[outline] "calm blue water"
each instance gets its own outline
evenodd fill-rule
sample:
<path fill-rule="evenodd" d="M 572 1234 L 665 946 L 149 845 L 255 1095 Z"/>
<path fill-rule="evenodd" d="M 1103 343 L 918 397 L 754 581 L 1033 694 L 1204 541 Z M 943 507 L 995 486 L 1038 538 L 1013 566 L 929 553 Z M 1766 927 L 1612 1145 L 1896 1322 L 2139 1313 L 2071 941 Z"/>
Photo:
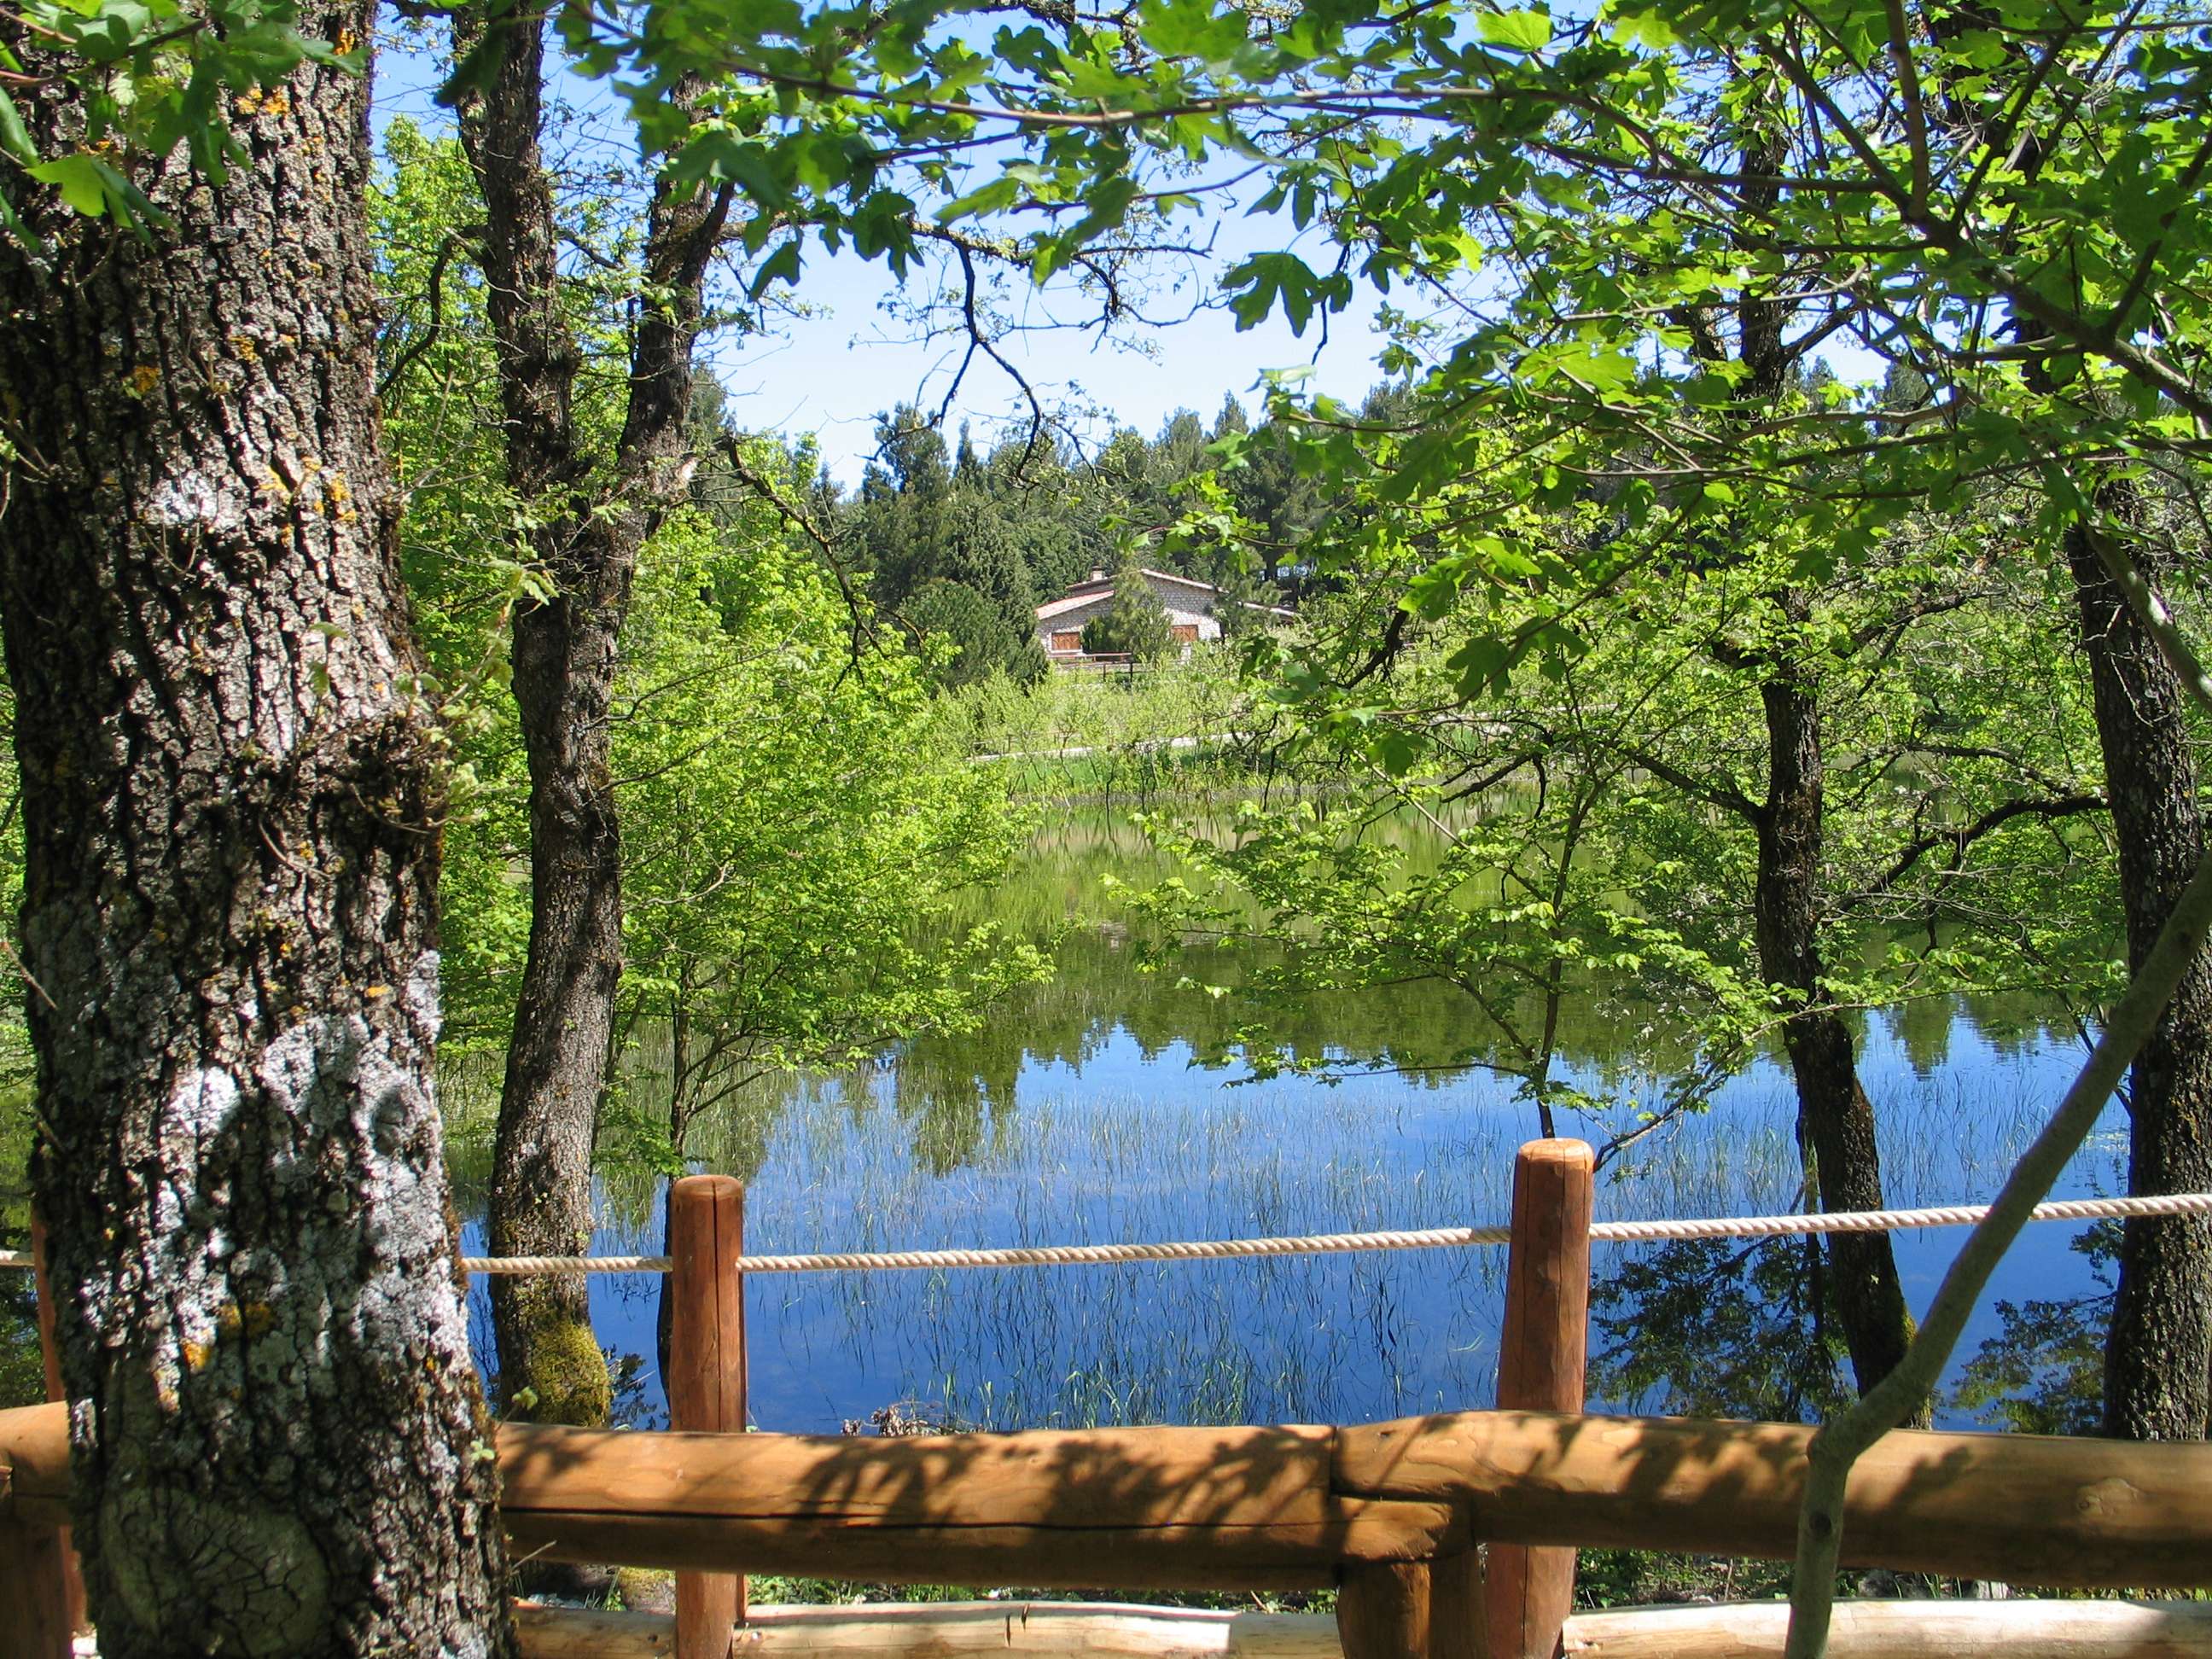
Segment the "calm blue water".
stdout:
<path fill-rule="evenodd" d="M 1140 1042 L 1103 1016 L 1067 1058 L 1024 1057 L 1012 1079 L 915 1098 L 892 1061 L 865 1082 L 812 1085 L 752 1103 L 701 1164 L 748 1177 L 748 1244 L 763 1253 L 1147 1240 L 1464 1224 L 1505 1219 L 1514 1148 L 1536 1133 L 1533 1114 L 1490 1073 L 1354 1079 L 1333 1086 L 1295 1077 L 1232 1086 L 1233 1073 L 1194 1067 L 1184 1042 Z M 1161 1421 L 1359 1421 L 1493 1401 L 1504 1250 L 1480 1249 L 1181 1265 L 761 1277 L 747 1285 L 751 1414 L 762 1428 L 824 1432 L 895 1402 L 967 1425 L 996 1428 Z M 1862 1043 L 1862 1074 L 1878 1109 L 1888 1199 L 1898 1206 L 1986 1200 L 2079 1064 L 2079 1044 L 2041 1031 L 1991 1036 L 1960 1009 L 1948 1021 L 1870 1022 Z M 1787 1076 L 1765 1063 L 1722 1091 L 1709 1114 L 1666 1127 L 1601 1173 L 1600 1219 L 1771 1212 L 1800 1208 Z M 592 1314 L 603 1345 L 646 1358 L 636 1406 L 650 1421 L 663 1402 L 653 1363 L 657 1279 L 595 1279 Z M 2072 1246 L 2080 1227 L 2035 1225 L 2002 1271 L 1998 1297 L 2054 1298 L 2094 1292 L 2093 1267 Z M 599 1253 L 657 1252 L 659 1199 L 641 1184 L 605 1191 Z M 2123 1191 L 2124 1128 L 2117 1105 L 2063 1183 L 2063 1196 Z M 1923 1310 L 1964 1231 L 1899 1235 L 1899 1261 L 1915 1311 Z M 1651 1334 L 1692 1347 L 1725 1345 L 1722 1302 L 1697 1294 Z M 1674 1400 L 1664 1386 L 1600 1402 L 1616 1408 L 1664 1409 Z M 1595 1271 L 1601 1282 L 1637 1254 L 1600 1245 Z M 1961 1352 L 1999 1328 L 1984 1308 Z"/>

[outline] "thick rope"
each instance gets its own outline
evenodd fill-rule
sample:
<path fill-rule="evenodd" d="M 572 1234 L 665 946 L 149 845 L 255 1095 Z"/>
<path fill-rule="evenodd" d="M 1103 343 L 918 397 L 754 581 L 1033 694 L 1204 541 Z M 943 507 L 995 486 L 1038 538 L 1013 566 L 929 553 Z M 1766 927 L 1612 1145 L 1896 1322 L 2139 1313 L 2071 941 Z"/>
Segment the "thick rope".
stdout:
<path fill-rule="evenodd" d="M 1989 1206 L 1956 1206 L 1892 1211 L 1822 1212 L 1759 1218 L 1601 1223 L 1589 1228 L 1592 1241 L 1619 1243 L 1885 1231 L 1974 1224 L 1988 1215 Z M 2212 1214 L 2212 1193 L 2050 1201 L 2036 1206 L 2031 1218 L 2044 1221 Z"/>
<path fill-rule="evenodd" d="M 464 1270 L 471 1273 L 516 1277 L 573 1275 L 581 1273 L 664 1273 L 672 1270 L 672 1260 L 665 1256 L 551 1257 L 514 1256 L 510 1257 L 465 1257 L 462 1261 Z"/>
<path fill-rule="evenodd" d="M 757 1273 L 864 1270 L 975 1268 L 1238 1259 L 1319 1254 L 1496 1245 L 1510 1243 L 1509 1227 L 1490 1226 L 1190 1242 L 740 1256 L 734 1264 L 740 1272 Z M 1630 1243 L 1887 1231 L 1974 1224 L 1988 1212 L 1985 1205 L 1867 1212 L 1816 1212 L 1765 1217 L 1604 1222 L 1589 1228 L 1593 1243 Z M 2033 1218 L 2043 1221 L 2212 1214 L 2212 1193 L 2051 1201 L 2037 1206 Z M 554 1276 L 671 1271 L 670 1258 L 659 1256 L 464 1258 L 465 1271 L 508 1276 Z M 0 1268 L 31 1267 L 28 1253 L 0 1251 Z"/>

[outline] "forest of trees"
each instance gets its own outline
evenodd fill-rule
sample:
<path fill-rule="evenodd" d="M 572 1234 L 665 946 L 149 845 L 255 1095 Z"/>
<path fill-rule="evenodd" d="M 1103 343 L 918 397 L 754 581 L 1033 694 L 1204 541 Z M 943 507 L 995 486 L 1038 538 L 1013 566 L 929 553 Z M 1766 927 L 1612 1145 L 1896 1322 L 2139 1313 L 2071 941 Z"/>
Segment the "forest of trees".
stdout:
<path fill-rule="evenodd" d="M 1341 786 L 1327 807 L 1249 814 L 1232 838 L 1160 831 L 1215 884 L 1151 896 L 1170 930 L 1265 939 L 1279 991 L 1428 977 L 1465 994 L 1471 1029 L 1544 1114 L 1577 1103 L 1559 1062 L 1559 1011 L 1601 970 L 1631 977 L 1684 1047 L 1677 1107 L 1768 1044 L 1787 1056 L 1811 1201 L 1880 1208 L 1883 1175 L 1847 1015 L 1920 997 L 2032 985 L 2100 1034 L 2091 1068 L 1917 1329 L 1883 1236 L 1830 1237 L 1814 1269 L 1861 1395 L 1816 1452 L 1793 1653 L 1820 1650 L 1843 1469 L 1871 1433 L 1920 1415 L 1990 1261 L 2127 1073 L 2132 1191 L 2212 1191 L 2212 965 L 2197 741 L 2212 694 L 2191 625 L 2207 548 L 2206 28 L 2179 9 L 1769 0 L 1577 10 L 1145 1 L 1124 12 L 646 3 L 542 12 L 459 3 L 434 14 L 451 132 L 368 120 L 373 9 L 269 0 L 40 0 L 0 20 L 0 611 L 20 783 L 19 975 L 33 1081 L 33 1188 L 48 1234 L 73 1437 L 74 1516 L 103 1651 L 337 1654 L 512 1651 L 483 1400 L 460 1313 L 437 1089 L 440 1043 L 497 1056 L 493 1249 L 566 1254 L 589 1239 L 592 1160 L 610 1146 L 679 1169 L 696 1118 L 760 1071 L 854 1060 L 918 1030 L 961 1030 L 1051 965 L 1038 941 L 933 927 L 1022 844 L 1029 810 L 942 730 L 950 699 L 1035 680 L 1031 608 L 1093 568 L 1179 568 L 1240 595 L 1296 594 L 1301 627 L 1243 642 L 1251 725 Z M 913 403 L 884 411 L 876 462 L 848 496 L 800 440 L 751 431 L 700 369 L 702 336 L 804 298 L 816 249 L 878 258 L 1001 366 L 998 291 L 1054 283 L 1117 327 L 1229 210 L 1281 236 L 1210 276 L 1238 320 L 1313 324 L 1379 301 L 1383 388 L 1357 406 L 1302 387 L 1086 447 L 1042 421 L 980 445 Z M 2109 1434 L 2202 1438 L 2212 1412 L 2212 1226 L 2197 1218 L 2124 1226 L 2098 1407 Z M 499 1409 L 601 1421 L 609 1385 L 576 1283 L 541 1279 L 494 1291 Z M 563 87 L 591 83 L 637 141 L 626 166 L 566 155 Z M 629 1108 L 621 1057 L 642 1021 L 672 1033 L 666 1118 Z M 1452 843 L 1440 868 L 1407 868 L 1363 824 L 1425 812 Z M 1533 779 L 1534 793 L 1485 819 L 1442 810 Z"/>

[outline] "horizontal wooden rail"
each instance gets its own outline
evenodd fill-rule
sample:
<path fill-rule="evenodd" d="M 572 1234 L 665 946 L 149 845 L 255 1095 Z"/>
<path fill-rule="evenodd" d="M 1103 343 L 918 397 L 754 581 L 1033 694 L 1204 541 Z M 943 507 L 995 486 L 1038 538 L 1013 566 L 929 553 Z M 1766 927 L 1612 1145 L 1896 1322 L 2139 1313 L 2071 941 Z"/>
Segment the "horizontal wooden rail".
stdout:
<path fill-rule="evenodd" d="M 1439 1416 L 1338 1431 L 1334 1487 L 1346 1495 L 1471 1504 L 1475 1536 L 1522 1543 L 1650 1548 L 1782 1559 L 1792 1557 L 1809 1428 L 1784 1425 L 1494 1412 Z M 2198 1587 L 2212 1583 L 2212 1444 L 1898 1431 L 1884 1437 L 1852 1470 L 1842 1555 L 1845 1565 L 1882 1566 L 2041 1586 L 2092 1588 Z"/>
<path fill-rule="evenodd" d="M 565 1559 L 692 1568 L 732 1567 L 897 1582 L 1017 1582 L 1038 1587 L 1291 1589 L 1327 1585 L 1340 1562 L 1425 1560 L 1465 1545 L 1449 1501 L 1342 1498 L 1328 1488 L 1334 1433 L 1329 1429 L 1131 1429 L 889 1439 L 768 1435 L 630 1434 L 512 1425 L 500 1432 L 503 1518 L 518 1549 Z"/>
<path fill-rule="evenodd" d="M 755 1607 L 738 1651 L 763 1659 L 1342 1659 L 1335 1622 L 1327 1615 L 1214 1612 L 1115 1605 L 998 1602 Z M 1952 1659 L 1980 1654 L 2003 1659 L 2212 1659 L 2212 1603 L 2008 1601 L 1840 1602 L 1832 1628 L 1829 1659 Z M 1783 1653 L 1787 1606 L 1772 1603 L 1619 1610 L 1576 1614 L 1565 1621 L 1564 1659 L 1763 1659 Z M 525 1607 L 518 1609 L 520 1659 L 662 1659 L 672 1650 L 672 1620 L 663 1615 Z"/>
<path fill-rule="evenodd" d="M 1583 1544 L 1780 1558 L 1790 1554 L 1808 1431 L 1795 1426 L 1495 1412 L 1456 1414 L 1355 1428 L 1157 1428 L 890 1439 L 622 1432 L 507 1425 L 500 1431 L 503 1517 L 520 1551 L 676 1569 L 789 1571 L 883 1582 L 957 1582 L 1103 1588 L 1293 1588 L 1327 1583 L 1340 1565 L 1450 1558 L 1473 1537 L 1525 1544 Z M 2212 1446 L 1900 1431 L 1885 1437 L 1853 1473 L 1846 1522 L 1846 1561 L 2032 1584 L 2129 1588 L 2212 1584 Z M 0 1514 L 35 1527 L 66 1520 L 64 1408 L 48 1405 L 0 1413 Z"/>

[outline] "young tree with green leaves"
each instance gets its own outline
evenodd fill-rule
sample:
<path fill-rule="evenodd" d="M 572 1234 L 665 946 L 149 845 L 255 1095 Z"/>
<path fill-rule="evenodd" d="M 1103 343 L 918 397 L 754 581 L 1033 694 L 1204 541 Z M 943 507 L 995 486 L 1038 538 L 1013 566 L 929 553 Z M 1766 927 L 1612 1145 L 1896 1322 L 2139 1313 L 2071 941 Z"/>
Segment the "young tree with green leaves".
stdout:
<path fill-rule="evenodd" d="M 506 487 L 527 530 L 528 552 L 540 584 L 513 607 L 511 680 L 531 781 L 532 922 L 505 1071 L 487 1222 L 496 1255 L 570 1254 L 591 1235 L 591 1160 L 623 963 L 622 830 L 611 769 L 611 709 L 622 631 L 640 548 L 689 481 L 695 338 L 702 324 L 708 269 L 729 225 L 735 189 L 656 172 L 629 278 L 638 306 L 623 351 L 590 337 L 566 270 L 554 178 L 544 156 L 548 74 L 545 15 L 486 7 L 457 12 L 453 29 L 459 133 L 484 205 L 479 249 L 503 416 Z M 565 1374 L 588 1342 L 589 1310 L 582 1279 L 501 1278 L 493 1281 L 494 1322 L 506 1395 L 580 1401 L 575 1389 L 536 1387 L 540 1352 Z M 628 358 L 617 409 L 593 411 L 581 377 L 594 356 Z M 715 112 L 704 81 L 685 76 L 670 93 L 674 109 L 688 121 Z"/>
<path fill-rule="evenodd" d="M 628 954 L 616 1036 L 626 1065 L 624 1116 L 638 1145 L 665 1169 L 680 1169 L 693 1124 L 766 1073 L 849 1066 L 918 1034 L 970 1030 L 1008 991 L 1050 975 L 1040 942 L 952 921 L 957 904 L 1000 879 L 1035 826 L 998 777 L 943 740 L 928 651 L 908 651 L 889 633 L 856 646 L 848 605 L 820 567 L 757 514 L 747 534 L 708 534 L 695 519 L 672 520 L 648 546 L 616 712 L 617 790 L 629 817 Z"/>

